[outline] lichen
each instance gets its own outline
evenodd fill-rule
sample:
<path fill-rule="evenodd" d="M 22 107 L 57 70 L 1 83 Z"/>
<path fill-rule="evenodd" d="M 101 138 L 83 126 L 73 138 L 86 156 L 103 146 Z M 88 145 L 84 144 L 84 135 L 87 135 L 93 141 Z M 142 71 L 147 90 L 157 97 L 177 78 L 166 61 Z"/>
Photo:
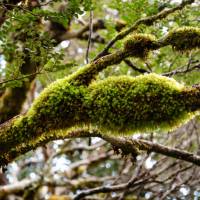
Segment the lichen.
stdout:
<path fill-rule="evenodd" d="M 192 50 L 193 49 L 200 48 L 200 28 L 190 27 L 183 27 L 172 30 L 168 34 L 164 39 L 166 44 L 172 45 L 172 46 L 175 50 L 183 52 Z"/>
<path fill-rule="evenodd" d="M 130 52 L 131 52 L 131 56 L 136 57 L 138 57 L 144 59 L 147 57 L 150 51 L 150 50 L 154 48 L 154 46 L 156 39 L 154 36 L 147 34 L 132 34 L 125 39 L 124 44 L 124 50 Z"/>

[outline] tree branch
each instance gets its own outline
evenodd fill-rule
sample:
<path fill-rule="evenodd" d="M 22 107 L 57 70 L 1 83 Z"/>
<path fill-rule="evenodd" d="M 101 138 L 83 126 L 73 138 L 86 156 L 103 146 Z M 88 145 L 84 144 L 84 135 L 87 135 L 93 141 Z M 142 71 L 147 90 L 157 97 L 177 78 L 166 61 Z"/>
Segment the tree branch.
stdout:
<path fill-rule="evenodd" d="M 19 182 L 17 182 L 13 184 L 2 186 L 0 188 L 0 197 L 3 197 L 10 194 L 14 194 L 24 190 L 29 187 L 30 187 L 35 183 L 37 183 L 40 179 L 41 178 L 37 178 L 33 179 L 25 179 Z"/>
<path fill-rule="evenodd" d="M 106 55 L 108 52 L 108 51 L 117 41 L 122 39 L 137 29 L 139 25 L 143 24 L 146 25 L 152 25 L 155 21 L 160 20 L 167 17 L 170 14 L 175 12 L 176 11 L 181 10 L 187 5 L 194 3 L 194 0 L 188 0 L 184 1 L 179 5 L 174 8 L 166 10 L 164 10 L 155 15 L 145 18 L 140 19 L 134 23 L 131 27 L 122 31 L 114 37 L 100 53 L 96 56 L 94 60 L 96 60 L 101 57 Z"/>
<path fill-rule="evenodd" d="M 140 139 L 136 139 L 117 137 L 119 138 L 107 136 L 102 135 L 101 138 L 102 138 L 113 145 L 121 149 L 127 153 L 132 153 L 137 147 L 139 150 L 143 150 L 149 152 L 154 152 L 170 157 L 186 161 L 194 164 L 200 166 L 200 156 L 190 153 L 186 151 L 170 147 L 166 147 L 166 146 L 149 141 Z"/>
<path fill-rule="evenodd" d="M 124 47 L 121 49 L 111 54 L 106 55 L 92 62 L 79 70 L 71 76 L 69 77 L 69 81 L 73 82 L 77 85 L 89 85 L 92 80 L 94 79 L 97 74 L 108 66 L 115 65 L 113 64 L 118 64 L 124 60 L 128 64 L 130 65 L 130 62 L 125 58 L 131 57 L 135 57 L 143 59 L 149 55 L 147 54 L 151 51 L 157 50 L 163 47 L 170 45 L 177 51 L 182 52 L 190 50 L 196 48 L 200 48 L 200 42 L 198 42 L 200 37 L 200 28 L 192 28 L 188 27 L 186 28 L 179 28 L 170 32 L 165 36 L 161 38 L 156 40 L 155 38 L 150 35 L 140 34 L 135 34 L 127 38 L 127 39 L 124 43 Z"/>
<path fill-rule="evenodd" d="M 132 139 L 128 137 L 115 137 L 107 135 L 102 134 L 97 130 L 89 131 L 86 129 L 78 129 L 74 131 L 66 132 L 64 136 L 64 134 L 60 135 L 56 134 L 50 138 L 46 139 L 42 141 L 38 139 L 39 140 L 35 142 L 35 145 L 31 144 L 24 147 L 13 149 L 6 155 L 10 162 L 18 156 L 45 144 L 49 141 L 60 139 L 75 138 L 80 138 L 97 137 L 101 138 L 112 145 L 114 147 L 122 150 L 123 154 L 133 154 L 137 152 L 138 153 L 142 153 L 139 151 L 153 152 L 164 155 L 169 157 L 174 158 L 195 164 L 195 165 L 200 166 L 200 156 L 194 154 L 186 151 L 175 148 L 169 147 L 149 141 L 141 139 Z M 0 159 L 0 163 L 5 162 L 2 157 L 4 155 L 1 155 Z"/>
<path fill-rule="evenodd" d="M 164 76 L 172 76 L 178 74 L 184 74 L 188 72 L 190 72 L 196 70 L 200 70 L 200 63 L 197 64 L 191 67 L 184 69 L 176 69 L 172 71 L 161 74 Z"/>

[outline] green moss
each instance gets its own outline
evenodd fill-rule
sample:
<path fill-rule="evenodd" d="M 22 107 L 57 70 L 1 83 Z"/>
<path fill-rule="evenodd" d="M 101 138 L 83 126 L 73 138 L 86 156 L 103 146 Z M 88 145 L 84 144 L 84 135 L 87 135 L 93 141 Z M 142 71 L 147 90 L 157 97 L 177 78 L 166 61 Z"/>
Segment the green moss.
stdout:
<path fill-rule="evenodd" d="M 163 130 L 169 130 L 180 125 L 193 116 L 194 109 L 192 106 L 197 106 L 197 111 L 200 107 L 199 96 L 200 92 L 194 88 L 190 89 L 186 88 L 172 79 L 154 74 L 136 76 L 135 78 L 126 76 L 112 77 L 105 80 L 93 83 L 87 87 L 70 84 L 68 78 L 62 79 L 55 82 L 45 89 L 34 102 L 31 108 L 26 115 L 19 118 L 12 123 L 13 124 L 5 129 L 0 130 L 0 150 L 4 158 L 10 159 L 6 152 L 13 152 L 11 157 L 15 157 L 15 153 L 20 151 L 24 152 L 32 146 L 33 148 L 44 141 L 48 141 L 52 138 L 56 138 L 56 134 L 61 137 L 66 135 L 61 130 L 67 130 L 73 127 L 91 126 L 104 131 L 101 133 L 120 134 L 127 134 L 137 132 L 141 132 Z"/>
<path fill-rule="evenodd" d="M 155 42 L 156 41 L 154 36 L 146 34 L 133 34 L 129 36 L 128 36 L 124 42 L 124 50 L 130 52 L 131 52 L 131 56 L 136 57 L 138 57 L 144 59 L 148 56 L 149 51 L 154 48 Z"/>
<path fill-rule="evenodd" d="M 98 73 L 107 67 L 116 64 L 118 64 L 126 58 L 131 56 L 143 59 L 146 59 L 150 52 L 150 51 L 158 49 L 167 45 L 172 45 L 175 50 L 184 51 L 195 48 L 199 48 L 199 28 L 192 28 L 186 27 L 188 28 L 180 28 L 170 32 L 167 36 L 157 41 L 154 36 L 147 34 L 134 34 L 127 36 L 124 42 L 124 47 L 113 53 L 104 56 L 100 58 L 81 68 L 66 79 L 70 84 L 77 85 L 83 85 L 88 86 Z"/>
<path fill-rule="evenodd" d="M 66 81 L 69 80 L 65 78 L 57 81 L 52 84 L 43 91 L 40 95 L 34 102 L 31 108 L 26 115 L 21 117 L 15 121 L 11 127 L 6 130 L 6 133 L 1 134 L 0 149 L 2 152 L 6 149 L 10 148 L 18 144 L 22 144 L 25 142 L 42 136 L 42 133 L 46 132 L 60 128 L 65 128 L 73 126 L 79 123 L 84 123 L 86 116 L 81 113 L 85 113 L 83 106 L 84 98 L 86 89 L 82 86 L 77 86 L 71 85 Z"/>
<path fill-rule="evenodd" d="M 175 50 L 183 52 L 184 51 L 188 51 L 196 48 L 200 48 L 200 28 L 190 27 L 180 27 L 182 28 L 175 29 L 169 32 L 169 33 L 164 40 L 166 44 L 172 45 Z"/>
<path fill-rule="evenodd" d="M 182 123 L 191 118 L 192 114 L 187 109 L 184 101 L 182 97 L 182 91 L 184 87 L 183 85 L 179 84 L 174 80 L 169 78 L 160 76 L 155 74 L 149 74 L 147 75 L 142 75 L 135 78 L 125 76 L 121 77 L 113 77 L 93 84 L 89 87 L 90 91 L 87 103 L 89 115 L 92 124 L 105 132 L 119 133 L 122 134 L 138 132 L 155 131 L 160 129 L 165 130 L 170 130 L 181 125 Z"/>

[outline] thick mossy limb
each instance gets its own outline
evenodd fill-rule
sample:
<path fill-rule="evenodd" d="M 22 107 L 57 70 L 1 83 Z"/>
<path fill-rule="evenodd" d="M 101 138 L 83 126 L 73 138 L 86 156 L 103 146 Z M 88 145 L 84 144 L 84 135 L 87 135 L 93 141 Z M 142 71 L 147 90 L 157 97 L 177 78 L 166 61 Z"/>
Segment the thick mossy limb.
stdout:
<path fill-rule="evenodd" d="M 115 64 L 119 64 L 122 60 L 130 55 L 130 53 L 123 50 L 119 50 L 114 53 L 110 54 L 98 59 L 91 63 L 81 68 L 76 72 L 69 76 L 67 79 L 70 84 L 77 85 L 83 85 L 88 86 L 91 82 L 91 81 L 95 79 L 95 78 L 98 74 L 100 72 L 108 66 L 114 65 Z"/>
<path fill-rule="evenodd" d="M 11 162 L 16 158 L 21 155 L 25 154 L 25 153 L 36 149 L 36 148 L 44 145 L 51 141 L 60 139 L 58 140 L 69 138 L 78 138 L 83 137 L 98 136 L 97 132 L 93 130 L 90 133 L 91 129 L 87 126 L 82 126 L 80 130 L 80 124 L 78 127 L 74 126 L 73 128 L 65 129 L 56 129 L 52 131 L 44 132 L 43 132 L 41 136 L 29 140 L 24 143 L 21 143 L 9 149 L 9 151 L 5 153 L 1 153 L 0 156 L 0 166 L 7 164 Z"/>
<path fill-rule="evenodd" d="M 108 132 L 120 134 L 124 134 L 138 132 L 143 132 L 161 130 L 170 130 L 181 125 L 184 122 L 192 117 L 192 115 L 189 110 L 189 106 L 186 106 L 185 95 L 181 92 L 184 90 L 184 86 L 172 79 L 154 74 L 149 74 L 147 75 L 142 75 L 135 78 L 125 76 L 123 77 L 114 77 L 92 84 L 89 88 L 90 90 L 88 100 L 87 100 L 89 116 L 92 124 L 99 128 L 104 132 Z M 188 98 L 187 104 L 194 104 Z"/>
<path fill-rule="evenodd" d="M 0 127 L 0 150 L 2 154 L 7 152 L 16 147 L 24 148 L 31 143 L 37 145 L 34 141 L 48 141 L 52 136 L 51 132 L 55 130 L 62 129 L 66 130 L 72 127 L 77 127 L 85 125 L 95 127 L 103 131 L 103 133 L 118 134 L 132 134 L 135 132 L 141 132 L 163 130 L 169 130 L 178 126 L 193 116 L 192 111 L 198 110 L 200 89 L 196 88 L 189 89 L 178 83 L 172 79 L 154 74 L 146 74 L 134 78 L 126 76 L 112 77 L 92 84 L 87 87 L 74 85 L 69 83 L 67 78 L 56 81 L 44 90 L 38 98 L 34 102 L 31 108 L 26 115 L 21 117 L 13 122 L 8 126 Z M 196 104 L 196 109 L 191 107 Z"/>
<path fill-rule="evenodd" d="M 189 110 L 193 112 L 198 111 L 196 110 L 200 110 L 200 84 L 196 85 L 193 86 L 193 87 L 184 88 L 183 92 L 182 90 L 182 98 L 185 100 L 185 104 L 187 108 L 187 110 Z"/>
<path fill-rule="evenodd" d="M 124 42 L 124 51 L 128 51 L 133 53 L 129 55 L 131 56 L 141 58 L 143 59 L 147 57 L 149 52 L 153 50 L 158 49 L 167 45 L 171 45 L 174 49 L 174 50 L 183 52 L 190 51 L 190 50 L 200 48 L 200 28 L 190 27 L 180 27 L 182 28 L 178 28 L 171 31 L 164 37 L 159 40 L 155 40 L 157 39 L 153 36 L 154 35 L 137 33 L 127 36 L 127 37 Z"/>

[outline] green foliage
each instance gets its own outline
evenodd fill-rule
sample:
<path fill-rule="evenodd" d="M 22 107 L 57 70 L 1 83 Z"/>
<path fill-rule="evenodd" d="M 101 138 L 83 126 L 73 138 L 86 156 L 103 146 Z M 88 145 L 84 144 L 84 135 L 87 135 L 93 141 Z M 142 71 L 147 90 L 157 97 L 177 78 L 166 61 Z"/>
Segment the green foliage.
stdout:
<path fill-rule="evenodd" d="M 67 68 L 77 65 L 73 62 L 68 63 L 64 64 L 61 64 L 60 60 L 55 60 L 55 58 L 52 58 L 45 64 L 43 69 L 48 72 L 55 72 L 66 69 Z M 57 63 L 60 62 L 60 64 Z"/>
<path fill-rule="evenodd" d="M 86 0 L 82 1 L 80 0 L 73 0 L 69 1 L 67 5 L 63 5 L 62 9 L 58 12 L 52 11 L 49 9 L 34 8 L 30 10 L 25 6 L 20 7 L 17 6 L 13 9 L 7 12 L 7 18 L 1 27 L 0 34 L 0 49 L 3 53 L 4 57 L 6 61 L 6 68 L 0 72 L 4 80 L 13 79 L 14 81 L 9 82 L 0 86 L 3 87 L 20 87 L 25 79 L 21 79 L 25 74 L 33 73 L 37 71 L 42 71 L 44 66 L 46 71 L 55 71 L 63 69 L 64 65 L 61 63 L 63 59 L 63 55 L 62 51 L 57 51 L 54 49 L 55 45 L 55 41 L 48 32 L 44 29 L 42 19 L 47 20 L 61 24 L 67 28 L 69 23 L 72 18 L 84 13 L 84 12 L 92 9 L 92 0 Z M 54 2 L 52 2 L 52 6 L 54 7 Z M 19 80 L 14 80 L 20 78 Z"/>
<path fill-rule="evenodd" d="M 58 12 L 53 11 L 44 9 L 33 9 L 32 14 L 37 16 L 44 17 L 45 20 L 50 20 L 58 23 L 61 24 L 65 27 L 67 27 L 69 23 L 72 19 L 73 17 L 77 17 L 82 14 L 86 11 L 91 10 L 93 5 L 92 4 L 92 0 L 82 0 L 84 1 L 78 0 L 70 0 L 67 4 L 67 5 L 62 4 L 64 5 L 60 8 L 60 11 Z M 51 3 L 52 7 L 54 6 L 54 2 Z"/>
<path fill-rule="evenodd" d="M 53 57 L 53 58 L 59 62 L 62 58 L 62 54 L 54 51 L 54 42 L 48 33 L 41 30 L 40 27 L 40 23 L 37 18 L 33 15 L 29 13 L 25 12 L 24 13 L 20 10 L 15 9 L 9 13 L 9 17 L 2 26 L 0 33 L 0 39 L 1 41 L 0 48 L 4 55 L 7 63 L 4 73 L 5 79 L 14 79 L 22 76 L 26 74 L 35 72 L 41 70 L 44 65 Z M 21 81 L 11 82 L 4 84 L 4 87 L 12 87 L 19 86 L 15 83 L 22 83 L 22 79 Z"/>
<path fill-rule="evenodd" d="M 137 20 L 142 17 L 148 16 L 154 14 L 158 11 L 158 2 L 160 2 L 156 0 L 154 1 L 142 0 L 126 1 L 116 0 L 112 0 L 110 3 L 111 8 L 115 9 L 119 12 L 120 18 L 127 22 L 130 25 L 134 23 Z"/>

